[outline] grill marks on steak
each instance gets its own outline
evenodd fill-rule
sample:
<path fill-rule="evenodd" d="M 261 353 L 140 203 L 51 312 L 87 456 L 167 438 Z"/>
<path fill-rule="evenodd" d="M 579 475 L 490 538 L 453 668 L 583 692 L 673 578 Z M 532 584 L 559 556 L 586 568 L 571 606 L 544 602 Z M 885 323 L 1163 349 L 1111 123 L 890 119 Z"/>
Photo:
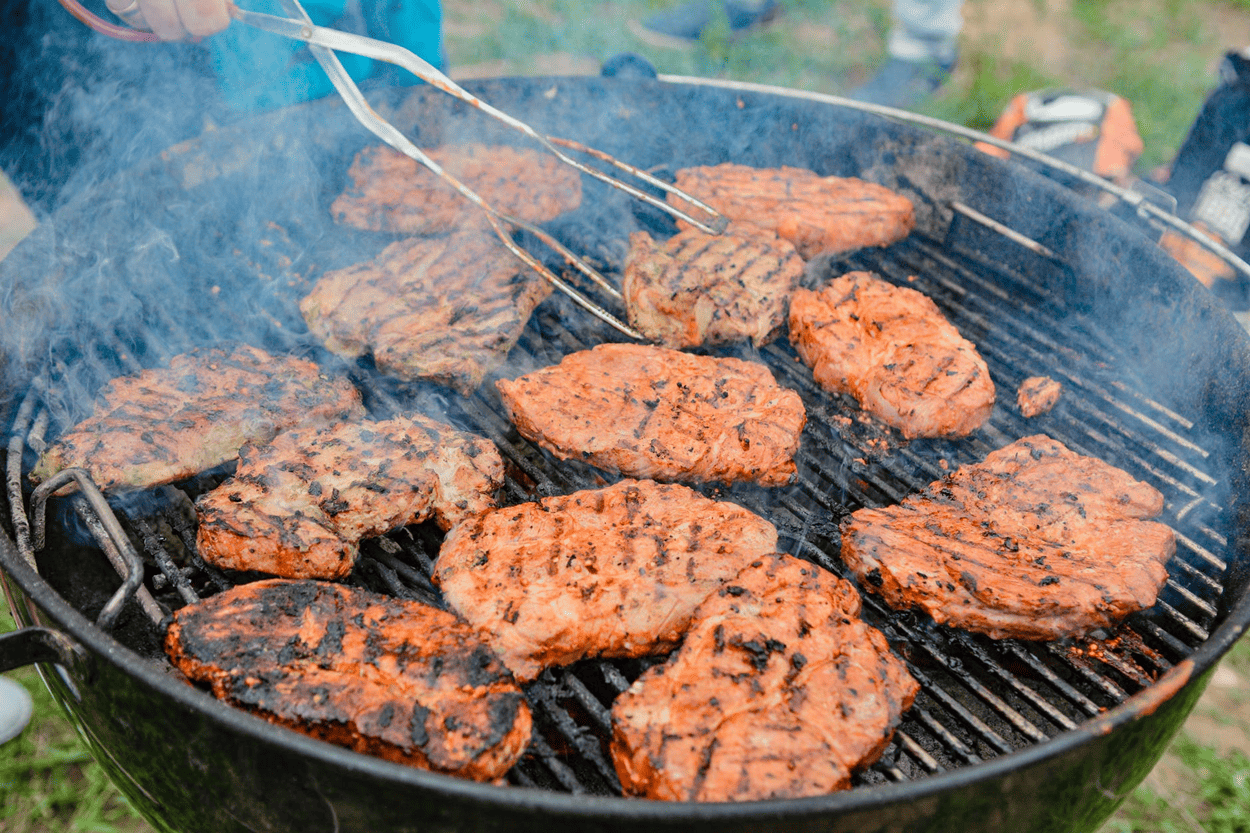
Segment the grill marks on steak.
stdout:
<path fill-rule="evenodd" d="M 195 501 L 199 522 L 196 547 L 204 560 L 221 568 L 263 572 L 290 578 L 340 578 L 349 574 L 357 559 L 359 541 L 432 517 L 444 531 L 465 519 L 495 506 L 495 495 L 503 482 L 503 461 L 493 443 L 420 415 L 373 422 L 358 422 L 286 431 L 264 446 L 244 446 L 236 475 Z"/>
<path fill-rule="evenodd" d="M 1156 489 L 1097 459 L 1075 454 L 1057 441 L 1038 434 L 1017 441 L 988 455 L 982 463 L 964 467 L 889 508 L 857 510 L 842 523 L 842 557 L 864 586 L 898 610 L 917 606 L 939 623 L 984 633 L 994 638 L 1051 639 L 1084 635 L 1098 628 L 1112 626 L 1132 612 L 1151 607 L 1167 577 L 1165 566 L 1175 549 L 1174 533 L 1166 525 L 1148 520 L 1161 512 L 1164 498 Z"/>
<path fill-rule="evenodd" d="M 464 231 L 447 237 L 428 239 L 414 238 L 390 244 L 372 261 L 325 273 L 299 306 L 310 329 L 333 352 L 351 358 L 371 353 L 380 372 L 409 381 L 425 379 L 449 386 L 468 396 L 477 388 L 487 373 L 499 366 L 516 343 L 533 309 L 551 294 L 550 286 L 521 262 L 490 232 Z"/>
<path fill-rule="evenodd" d="M 798 393 L 779 386 L 766 366 L 737 359 L 698 356 L 659 347 L 630 344 L 601 344 L 590 350 L 569 354 L 557 365 L 497 384 L 506 411 L 520 433 L 562 459 L 573 458 L 632 477 L 672 481 L 717 482 L 753 481 L 762 485 L 785 485 L 797 475 L 794 457 L 807 416 Z"/>
<path fill-rule="evenodd" d="M 804 264 L 790 243 L 769 231 L 739 227 L 717 236 L 690 227 L 658 245 L 646 231 L 632 233 L 623 273 L 622 287 L 629 323 L 650 339 L 673 349 L 748 340 L 758 348 L 772 340 L 785 323 L 788 301 L 803 272 Z"/>
<path fill-rule="evenodd" d="M 531 737 L 531 716 L 519 686 L 488 646 L 478 639 L 473 629 L 450 613 L 423 604 L 329 583 L 274 579 L 238 586 L 175 612 L 164 646 L 172 662 L 190 679 L 208 685 L 217 698 L 305 734 L 398 763 L 485 781 L 499 778 L 520 758 Z"/>
<path fill-rule="evenodd" d="M 489 643 L 520 681 L 534 679 L 545 667 L 566 664 L 588 657 L 635 657 L 669 650 L 681 640 L 695 606 L 752 560 L 775 550 L 778 535 L 772 524 L 735 504 L 710 500 L 684 486 L 627 480 L 600 490 L 587 490 L 487 512 L 453 528 L 444 542 L 432 574 L 449 606 L 484 633 Z"/>
<path fill-rule="evenodd" d="M 727 163 L 681 169 L 675 175 L 676 187 L 704 201 L 732 220 L 770 229 L 791 242 L 806 260 L 824 252 L 835 253 L 870 246 L 882 246 L 902 240 L 915 226 L 914 208 L 909 199 L 880 185 L 855 178 L 822 177 L 810 170 L 783 166 L 775 168 L 755 168 L 741 164 Z M 675 206 L 684 207 L 685 201 L 671 193 L 666 199 Z"/>
<path fill-rule="evenodd" d="M 349 168 L 350 186 L 331 204 L 331 213 L 337 222 L 364 230 L 418 234 L 438 234 L 469 226 L 486 226 L 485 213 L 422 164 L 383 144 L 362 149 Z M 429 157 L 497 210 L 533 223 L 544 222 L 581 205 L 581 174 L 549 153 L 507 146 L 471 143 L 424 150 Z"/>
<path fill-rule="evenodd" d="M 319 424 L 364 416 L 360 392 L 346 379 L 330 379 L 312 362 L 288 356 L 274 356 L 258 348 L 245 345 L 230 350 L 198 349 L 174 357 L 166 367 L 146 369 L 136 374 L 111 380 L 99 392 L 92 414 L 51 445 L 29 476 L 40 483 L 66 467 L 85 467 L 102 490 L 143 489 L 184 479 L 234 459 L 244 443 L 271 439 L 281 429 L 300 424 Z"/>
<path fill-rule="evenodd" d="M 929 297 L 913 289 L 896 286 L 868 272 L 852 272 L 838 278 L 818 292 L 801 288 L 792 296 L 789 313 L 789 337 L 800 357 L 813 371 L 815 382 L 828 391 L 852 394 L 865 410 L 902 431 L 906 437 L 959 437 L 969 435 L 987 420 L 993 409 L 996 392 L 986 364 L 972 343 L 962 337 Z"/>
<path fill-rule="evenodd" d="M 673 801 L 739 801 L 816 795 L 850 787 L 851 773 L 876 761 L 889 742 L 904 710 L 909 708 L 919 688 L 879 631 L 859 620 L 860 598 L 850 583 L 792 556 L 774 553 L 752 563 L 698 606 L 683 644 L 666 664 L 652 667 L 613 703 L 611 754 L 626 794 Z"/>

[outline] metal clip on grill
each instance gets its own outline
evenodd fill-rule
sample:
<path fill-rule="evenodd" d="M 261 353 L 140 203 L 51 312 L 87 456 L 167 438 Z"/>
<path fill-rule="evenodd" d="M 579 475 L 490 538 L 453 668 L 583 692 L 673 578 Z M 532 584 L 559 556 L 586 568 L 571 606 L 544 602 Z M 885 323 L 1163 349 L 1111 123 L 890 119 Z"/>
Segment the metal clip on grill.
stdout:
<path fill-rule="evenodd" d="M 619 291 L 594 268 L 537 226 L 498 210 L 444 169 L 372 109 L 333 51 L 341 51 L 387 62 L 407 70 L 429 84 L 469 104 L 539 143 L 564 163 L 710 233 L 721 234 L 728 220 L 703 202 L 637 168 L 607 154 L 564 139 L 541 135 L 528 125 L 495 108 L 463 89 L 438 69 L 401 46 L 313 24 L 298 0 L 281 0 L 291 19 L 231 7 L 233 19 L 267 32 L 306 43 L 357 120 L 386 144 L 428 168 L 485 212 L 499 239 L 519 258 L 583 308 L 626 335 L 641 340 L 643 336 L 550 271 L 546 266 L 512 239 L 500 222 L 528 231 L 549 246 L 618 302 L 623 299 Z M 577 160 L 560 150 L 558 145 L 591 155 L 660 189 L 676 195 L 707 214 L 707 223 L 657 197 Z"/>

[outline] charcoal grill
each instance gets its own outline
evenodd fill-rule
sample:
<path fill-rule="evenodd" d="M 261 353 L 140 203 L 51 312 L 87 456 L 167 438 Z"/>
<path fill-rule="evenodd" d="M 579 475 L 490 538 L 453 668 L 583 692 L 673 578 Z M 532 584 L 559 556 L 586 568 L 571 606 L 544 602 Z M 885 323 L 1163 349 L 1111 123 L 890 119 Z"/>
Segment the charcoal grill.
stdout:
<path fill-rule="evenodd" d="M 936 626 L 919 614 L 891 612 L 865 593 L 865 617 L 883 631 L 923 688 L 887 750 L 845 793 L 799 800 L 704 806 L 623 799 L 606 748 L 611 700 L 655 660 L 593 661 L 547 671 L 526 690 L 537 720 L 533 744 L 502 786 L 471 784 L 347 752 L 239 713 L 173 677 L 159 648 L 168 612 L 237 582 L 197 559 L 188 500 L 228 476 L 224 468 L 175 486 L 104 500 L 82 476 L 77 497 L 49 499 L 59 480 L 30 494 L 22 475 L 46 439 L 81 418 L 88 394 L 108 379 L 244 333 L 261 347 L 307 354 L 357 382 L 374 417 L 417 408 L 494 440 L 508 464 L 504 503 L 601 486 L 611 475 L 548 455 L 519 436 L 508 423 L 490 380 L 469 399 L 432 386 L 396 382 L 323 353 L 303 327 L 294 304 L 319 271 L 370 256 L 389 239 L 336 228 L 324 211 L 364 139 L 339 104 L 320 102 L 197 139 L 131 171 L 62 211 L 0 265 L 6 292 L 41 325 L 24 343 L 9 342 L 12 438 L 6 455 L 12 537 L 0 549 L 18 617 L 31 627 L 9 655 L 43 663 L 44 677 L 129 799 L 160 826 L 181 830 L 290 830 L 661 829 L 824 830 L 1088 830 L 1098 825 L 1149 771 L 1205 686 L 1215 662 L 1247 626 L 1245 486 L 1250 350 L 1245 333 L 1181 268 L 1154 249 L 1147 225 L 1124 221 L 1043 177 L 979 153 L 956 141 L 860 112 L 758 92 L 609 79 L 552 78 L 481 81 L 472 91 L 536 124 L 664 173 L 695 163 L 795 164 L 824 174 L 859 175 L 905 192 L 917 204 L 918 231 L 897 245 L 813 261 L 804 280 L 813 285 L 850 269 L 868 269 L 929 295 L 985 358 L 1000 394 L 990 422 L 968 439 L 908 441 L 862 417 L 853 401 L 821 392 L 787 343 L 728 351 L 766 364 L 803 397 L 809 416 L 791 488 L 707 487 L 705 493 L 744 504 L 779 526 L 781 548 L 846 577 L 838 555 L 838 522 L 849 510 L 892 503 L 1018 437 L 1043 432 L 1160 488 L 1179 545 L 1157 605 L 1090 639 L 1047 643 L 995 640 Z M 424 524 L 367 543 L 350 583 L 438 604 L 428 577 L 441 534 Z M 653 210 L 592 192 L 579 212 L 550 224 L 551 233 L 609 270 L 620 265 L 625 236 L 636 227 L 668 234 L 671 221 Z M 514 376 L 620 335 L 556 295 L 537 310 L 502 374 Z M 422 89 L 380 92 L 375 106 L 421 142 L 494 135 L 471 113 Z M 1013 407 L 1017 384 L 1038 374 L 1063 382 L 1064 395 L 1052 413 L 1026 421 Z M 66 291 L 92 291 L 90 307 L 110 313 L 103 323 L 24 290 L 18 275 L 41 274 Z M 139 205 L 157 219 L 136 226 Z M 257 182 L 289 182 L 265 194 Z"/>

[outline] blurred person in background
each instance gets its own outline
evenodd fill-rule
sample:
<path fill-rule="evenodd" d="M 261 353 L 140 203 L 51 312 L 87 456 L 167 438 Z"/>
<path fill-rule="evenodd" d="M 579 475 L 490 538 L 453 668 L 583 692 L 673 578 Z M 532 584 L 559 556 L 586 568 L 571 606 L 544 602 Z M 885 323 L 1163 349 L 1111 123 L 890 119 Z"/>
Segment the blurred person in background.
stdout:
<path fill-rule="evenodd" d="M 951 75 L 958 58 L 958 36 L 962 28 L 962 0 L 892 0 L 892 26 L 886 42 L 887 60 L 867 83 L 849 93 L 852 98 L 871 103 L 903 108 L 912 107 L 936 91 Z M 782 4 L 776 0 L 694 0 L 643 20 L 642 26 L 647 31 L 682 40 L 697 40 L 722 14 L 733 33 L 742 32 L 770 21 L 782 11 Z"/>

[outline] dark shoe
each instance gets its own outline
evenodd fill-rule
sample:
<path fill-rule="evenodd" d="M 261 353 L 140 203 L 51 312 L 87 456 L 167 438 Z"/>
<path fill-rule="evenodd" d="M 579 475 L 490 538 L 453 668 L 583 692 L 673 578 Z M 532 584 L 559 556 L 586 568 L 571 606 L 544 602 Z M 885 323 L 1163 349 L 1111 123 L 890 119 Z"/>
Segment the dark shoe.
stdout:
<path fill-rule="evenodd" d="M 712 0 L 697 0 L 684 4 L 668 12 L 655 15 L 644 20 L 641 26 L 651 32 L 669 37 L 693 41 L 698 39 L 714 20 L 714 6 Z M 772 20 L 780 10 L 780 3 L 775 0 L 722 0 L 723 11 L 728 21 L 731 32 L 737 33 Z"/>
<path fill-rule="evenodd" d="M 848 97 L 860 101 L 903 109 L 914 106 L 932 94 L 948 80 L 957 60 L 953 57 L 947 61 L 930 60 L 926 61 L 909 61 L 891 57 L 867 83 L 851 92 Z"/>

